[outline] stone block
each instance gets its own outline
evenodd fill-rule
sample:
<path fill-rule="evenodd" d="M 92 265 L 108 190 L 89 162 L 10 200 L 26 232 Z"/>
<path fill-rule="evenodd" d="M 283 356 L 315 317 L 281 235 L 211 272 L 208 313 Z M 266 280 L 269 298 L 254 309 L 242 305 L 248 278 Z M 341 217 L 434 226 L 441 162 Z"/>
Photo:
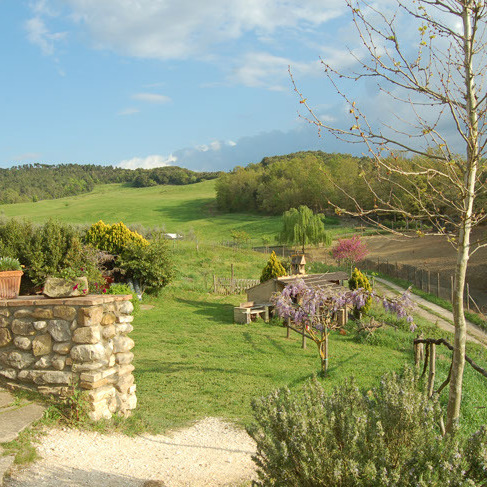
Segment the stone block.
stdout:
<path fill-rule="evenodd" d="M 31 321 L 24 320 L 20 319 L 14 319 L 12 323 L 12 332 L 17 335 L 29 336 L 35 334 L 35 330 Z"/>
<path fill-rule="evenodd" d="M 65 397 L 69 395 L 71 391 L 71 388 L 66 386 L 52 386 L 40 385 L 36 388 L 40 394 L 47 395 L 53 395 L 63 397 Z"/>
<path fill-rule="evenodd" d="M 101 323 L 104 326 L 111 325 L 116 322 L 116 318 L 115 314 L 111 313 L 105 313 L 102 318 Z"/>
<path fill-rule="evenodd" d="M 53 318 L 53 312 L 52 308 L 34 308 L 33 313 L 32 311 L 32 316 L 38 320 L 50 319 Z"/>
<path fill-rule="evenodd" d="M 79 363 L 73 363 L 71 366 L 71 370 L 74 372 L 79 373 L 87 371 L 91 371 L 100 369 L 108 365 L 108 363 L 105 359 L 104 361 L 93 362 Z"/>
<path fill-rule="evenodd" d="M 116 362 L 120 365 L 124 365 L 129 364 L 133 361 L 134 355 L 132 352 L 126 352 L 122 353 L 117 353 L 116 356 Z"/>
<path fill-rule="evenodd" d="M 77 314 L 76 308 L 69 306 L 57 306 L 53 308 L 54 317 L 62 319 L 68 321 L 73 321 L 76 316 L 76 312 Z"/>
<path fill-rule="evenodd" d="M 80 375 L 80 380 L 87 382 L 89 382 L 94 383 L 100 380 L 116 374 L 117 372 L 117 368 L 112 368 L 104 370 L 93 372 L 85 372 Z"/>
<path fill-rule="evenodd" d="M 114 337 L 117 333 L 116 329 L 114 325 L 107 325 L 109 326 L 104 326 L 102 330 L 102 335 L 104 339 L 110 339 Z"/>
<path fill-rule="evenodd" d="M 96 344 L 87 344 L 77 345 L 72 348 L 70 352 L 70 355 L 73 360 L 77 362 L 92 362 L 101 361 L 105 359 L 105 349 L 102 344 L 98 343 Z"/>
<path fill-rule="evenodd" d="M 134 384 L 134 377 L 132 374 L 128 374 L 121 377 L 120 376 L 115 386 L 116 389 L 123 394 L 127 393 L 128 389 Z"/>
<path fill-rule="evenodd" d="M 0 316 L 0 328 L 4 328 L 8 326 L 9 325 L 9 321 L 6 317 L 2 316 Z"/>
<path fill-rule="evenodd" d="M 16 311 L 15 311 L 13 316 L 15 317 L 13 318 L 31 318 L 32 316 L 32 310 L 30 309 L 20 309 Z"/>
<path fill-rule="evenodd" d="M 118 313 L 123 314 L 130 314 L 134 311 L 134 307 L 131 301 L 123 301 L 118 303 L 117 302 Z"/>
<path fill-rule="evenodd" d="M 52 357 L 48 355 L 43 355 L 34 365 L 34 367 L 37 368 L 43 369 L 51 367 L 52 363 Z"/>
<path fill-rule="evenodd" d="M 70 351 L 72 346 L 71 342 L 61 342 L 57 343 L 54 343 L 53 347 L 53 351 L 59 354 L 63 355 L 67 355 Z"/>
<path fill-rule="evenodd" d="M 127 365 L 119 366 L 118 371 L 119 376 L 123 376 L 124 375 L 129 374 L 135 369 L 134 365 L 130 364 Z"/>
<path fill-rule="evenodd" d="M 14 339 L 14 345 L 18 348 L 25 351 L 30 350 L 32 346 L 32 342 L 31 341 L 28 337 L 22 336 L 16 336 Z"/>
<path fill-rule="evenodd" d="M 32 342 L 32 351 L 34 356 L 41 356 L 50 354 L 52 350 L 52 338 L 50 334 L 46 333 L 45 334 L 39 335 L 34 338 Z"/>
<path fill-rule="evenodd" d="M 17 370 L 10 368 L 6 369 L 0 369 L 0 375 L 6 378 L 11 380 L 15 380 L 17 378 L 18 372 Z"/>
<path fill-rule="evenodd" d="M 99 325 L 103 316 L 103 306 L 97 306 L 93 307 L 80 308 L 78 311 L 78 322 L 80 326 L 94 326 Z"/>
<path fill-rule="evenodd" d="M 131 323 L 134 319 L 134 317 L 129 315 L 121 315 L 117 317 L 117 322 L 120 323 Z"/>
<path fill-rule="evenodd" d="M 28 352 L 13 351 L 9 353 L 8 358 L 9 366 L 19 369 L 24 369 L 30 366 L 35 360 L 32 354 Z"/>
<path fill-rule="evenodd" d="M 46 329 L 47 327 L 47 322 L 45 321 L 35 321 L 34 323 L 33 321 L 33 325 L 36 331 L 42 331 Z"/>
<path fill-rule="evenodd" d="M 117 324 L 116 327 L 117 334 L 127 334 L 133 331 L 134 328 L 133 327 L 130 323 L 120 323 L 122 324 Z"/>
<path fill-rule="evenodd" d="M 114 353 L 117 353 L 128 352 L 133 348 L 135 344 L 133 340 L 131 338 L 124 336 L 118 336 L 113 339 L 113 344 L 114 348 L 113 349 Z"/>
<path fill-rule="evenodd" d="M 94 403 L 98 402 L 102 400 L 106 400 L 108 398 L 114 397 L 116 394 L 115 388 L 111 385 L 107 385 L 99 388 L 95 390 L 90 390 L 88 393 L 88 399 Z"/>
<path fill-rule="evenodd" d="M 71 385 L 73 377 L 71 372 L 53 371 L 40 371 L 40 377 L 43 383 L 48 384 L 58 384 Z"/>
<path fill-rule="evenodd" d="M 92 389 L 96 389 L 111 383 L 108 378 L 104 378 L 94 383 L 82 381 L 79 382 L 79 387 L 86 390 Z"/>
<path fill-rule="evenodd" d="M 0 316 L 5 317 L 9 317 L 10 315 L 10 311 L 8 309 L 4 308 L 0 308 Z"/>
<path fill-rule="evenodd" d="M 65 367 L 66 362 L 66 358 L 65 356 L 57 355 L 52 359 L 52 367 L 57 370 L 59 371 L 64 369 Z"/>
<path fill-rule="evenodd" d="M 101 336 L 99 327 L 95 326 L 90 326 L 88 327 L 81 327 L 74 330 L 72 338 L 74 342 L 84 344 L 96 344 L 101 340 Z"/>
<path fill-rule="evenodd" d="M 86 276 L 71 280 L 67 280 L 59 278 L 47 278 L 44 285 L 43 294 L 48 297 L 57 298 L 83 296 L 88 292 L 88 282 Z"/>
<path fill-rule="evenodd" d="M 32 381 L 33 379 L 33 371 L 29 370 L 20 370 L 18 374 L 17 379 L 21 381 Z"/>
<path fill-rule="evenodd" d="M 6 328 L 0 328 L 0 347 L 3 347 L 9 344 L 12 340 L 12 336 L 10 331 Z"/>
<path fill-rule="evenodd" d="M 70 340 L 71 338 L 70 322 L 63 320 L 58 319 L 54 320 L 50 320 L 47 328 L 53 339 L 57 342 L 65 342 Z"/>

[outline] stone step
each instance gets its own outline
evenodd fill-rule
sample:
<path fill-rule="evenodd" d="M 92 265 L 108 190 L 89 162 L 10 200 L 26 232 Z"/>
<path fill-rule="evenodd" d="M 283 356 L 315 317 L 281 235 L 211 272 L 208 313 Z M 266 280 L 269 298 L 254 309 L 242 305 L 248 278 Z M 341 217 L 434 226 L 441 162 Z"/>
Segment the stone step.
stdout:
<path fill-rule="evenodd" d="M 4 408 L 9 406 L 14 402 L 15 398 L 10 393 L 6 391 L 0 390 L 0 408 Z"/>
<path fill-rule="evenodd" d="M 4 485 L 3 480 L 5 475 L 13 464 L 14 460 L 14 455 L 10 455 L 6 456 L 0 456 L 0 482 L 0 487 Z M 0 455 L 3 453 L 0 450 Z"/>
<path fill-rule="evenodd" d="M 16 408 L 9 408 L 5 411 L 0 410 L 0 443 L 5 443 L 15 440 L 20 432 L 42 417 L 45 407 L 34 403 L 29 403 L 29 404 Z"/>

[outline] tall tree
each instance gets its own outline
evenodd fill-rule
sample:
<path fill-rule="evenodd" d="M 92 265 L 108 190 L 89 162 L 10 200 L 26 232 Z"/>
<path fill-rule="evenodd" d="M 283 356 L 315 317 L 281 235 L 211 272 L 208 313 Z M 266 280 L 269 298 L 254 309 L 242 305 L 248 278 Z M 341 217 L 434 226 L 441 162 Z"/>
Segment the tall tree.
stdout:
<path fill-rule="evenodd" d="M 455 334 L 446 428 L 449 433 L 459 418 L 465 357 L 466 325 L 464 315 L 464 290 L 468 258 L 486 242 L 479 240 L 471 241 L 472 228 L 484 221 L 486 217 L 484 209 L 475 204 L 476 198 L 485 196 L 486 184 L 486 94 L 483 77 L 487 68 L 485 43 L 487 8 L 485 0 L 395 0 L 395 9 L 389 16 L 386 12 L 390 7 L 380 10 L 364 0 L 346 0 L 366 56 L 357 58 L 358 72 L 346 74 L 338 71 L 323 61 L 326 75 L 348 106 L 352 122 L 349 129 L 333 127 L 321 121 L 308 102 L 295 86 L 303 104 L 309 111 L 308 120 L 344 139 L 365 144 L 375 168 L 375 176 L 398 190 L 397 194 L 405 194 L 415 202 L 415 212 L 406 207 L 393 190 L 385 195 L 374 190 L 373 184 L 367 183 L 374 195 L 375 208 L 364 208 L 355 199 L 355 209 L 351 213 L 369 220 L 377 212 L 400 215 L 411 220 L 427 220 L 439 233 L 447 235 L 457 252 L 453 306 Z M 400 101 L 406 111 L 394 121 L 380 126 L 368 119 L 356 100 L 346 93 L 343 84 L 348 78 L 354 82 L 371 78 L 377 80 L 383 95 L 392 98 L 397 113 Z M 407 31 L 417 26 L 418 40 L 414 48 L 401 38 L 401 23 L 408 22 Z M 402 150 L 415 155 L 414 163 L 407 168 L 396 162 Z M 456 155 L 462 145 L 461 156 Z"/>
<path fill-rule="evenodd" d="M 324 223 L 324 215 L 320 214 L 315 214 L 306 206 L 302 205 L 297 208 L 293 208 L 283 213 L 283 228 L 277 239 L 282 243 L 288 243 L 301 246 L 304 254 L 306 244 L 317 244 L 322 243 L 331 244 L 331 239 L 329 233 L 325 232 Z"/>

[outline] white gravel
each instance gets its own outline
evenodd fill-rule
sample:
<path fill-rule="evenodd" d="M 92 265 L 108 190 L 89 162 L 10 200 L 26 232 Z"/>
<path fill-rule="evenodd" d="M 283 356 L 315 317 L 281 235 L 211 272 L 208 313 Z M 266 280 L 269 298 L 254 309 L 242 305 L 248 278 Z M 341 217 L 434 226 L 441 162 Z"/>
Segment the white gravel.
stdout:
<path fill-rule="evenodd" d="M 217 418 L 207 418 L 186 429 L 176 431 L 167 436 L 146 434 L 130 437 L 118 434 L 104 435 L 94 432 L 60 429 L 49 430 L 46 435 L 41 437 L 37 450 L 42 458 L 29 466 L 16 468 L 5 482 L 5 487 L 126 487 L 143 486 L 147 480 L 157 480 L 167 487 L 192 486 L 215 486 L 244 485 L 256 476 L 251 456 L 255 451 L 255 444 L 245 431 Z"/>

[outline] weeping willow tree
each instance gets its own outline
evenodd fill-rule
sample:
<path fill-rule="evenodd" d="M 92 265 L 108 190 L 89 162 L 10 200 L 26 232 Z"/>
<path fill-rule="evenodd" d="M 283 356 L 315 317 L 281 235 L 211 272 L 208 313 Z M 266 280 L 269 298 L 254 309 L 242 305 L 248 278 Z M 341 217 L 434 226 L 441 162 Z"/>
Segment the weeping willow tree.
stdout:
<path fill-rule="evenodd" d="M 283 213 L 283 226 L 282 230 L 278 236 L 278 241 L 283 244 L 286 243 L 301 246 L 303 254 L 307 244 L 316 244 L 323 243 L 327 245 L 331 245 L 331 236 L 325 231 L 324 220 L 325 218 L 323 214 L 314 214 L 312 210 L 306 206 L 303 205 L 298 208 L 293 208 Z"/>

